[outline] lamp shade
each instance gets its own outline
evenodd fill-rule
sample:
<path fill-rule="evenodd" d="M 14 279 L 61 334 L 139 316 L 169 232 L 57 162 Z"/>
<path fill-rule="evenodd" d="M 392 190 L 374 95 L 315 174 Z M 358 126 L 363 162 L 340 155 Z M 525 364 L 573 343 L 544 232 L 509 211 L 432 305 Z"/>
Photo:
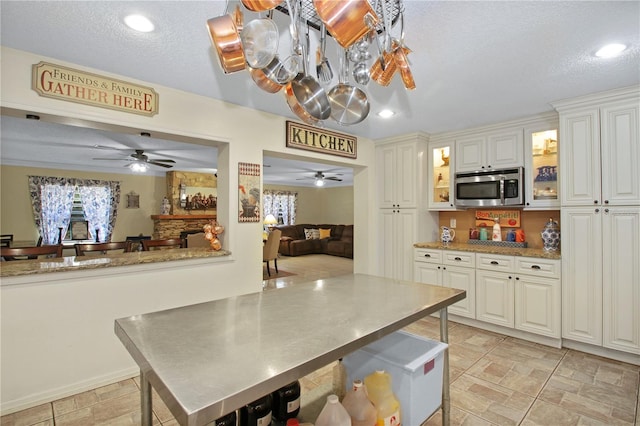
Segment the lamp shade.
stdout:
<path fill-rule="evenodd" d="M 265 218 L 263 223 L 266 225 L 274 225 L 278 223 L 277 219 L 272 214 L 268 214 Z"/>

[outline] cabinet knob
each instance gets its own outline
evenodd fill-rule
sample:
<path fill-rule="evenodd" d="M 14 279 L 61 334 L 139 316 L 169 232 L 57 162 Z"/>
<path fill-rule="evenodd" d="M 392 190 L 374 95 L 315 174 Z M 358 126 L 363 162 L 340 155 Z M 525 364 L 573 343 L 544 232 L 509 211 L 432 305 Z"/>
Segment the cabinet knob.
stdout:
<path fill-rule="evenodd" d="M 537 270 L 539 270 L 542 268 L 538 265 L 533 265 L 532 264 L 531 269 Z"/>
<path fill-rule="evenodd" d="M 441 268 L 444 270 L 446 270 L 446 267 Z"/>
<path fill-rule="evenodd" d="M 463 260 L 459 257 L 455 257 L 454 260 L 459 261 Z"/>
<path fill-rule="evenodd" d="M 441 269 L 440 265 L 439 267 L 438 265 L 437 269 Z"/>
<path fill-rule="evenodd" d="M 489 165 L 488 164 L 487 168 L 491 168 L 493 166 Z"/>
<path fill-rule="evenodd" d="M 495 261 L 494 261 L 489 262 L 493 265 L 499 265 L 499 262 Z"/>
<path fill-rule="evenodd" d="M 508 276 L 508 279 L 512 279 L 512 276 Z"/>
<path fill-rule="evenodd" d="M 597 213 L 599 213 L 600 209 L 596 208 L 595 211 Z"/>
<path fill-rule="evenodd" d="M 424 254 L 424 257 L 430 258 L 432 256 L 429 254 Z"/>
<path fill-rule="evenodd" d="M 594 200 L 594 204 L 598 204 L 598 200 Z"/>
<path fill-rule="evenodd" d="M 519 277 L 516 277 L 516 280 L 519 280 Z"/>
<path fill-rule="evenodd" d="M 605 204 L 609 204 L 609 200 L 605 200 L 604 202 Z"/>
<path fill-rule="evenodd" d="M 609 209 L 607 208 L 603 211 L 605 211 L 605 213 L 609 213 Z"/>
<path fill-rule="evenodd" d="M 528 206 L 531 204 L 528 202 L 525 204 Z"/>

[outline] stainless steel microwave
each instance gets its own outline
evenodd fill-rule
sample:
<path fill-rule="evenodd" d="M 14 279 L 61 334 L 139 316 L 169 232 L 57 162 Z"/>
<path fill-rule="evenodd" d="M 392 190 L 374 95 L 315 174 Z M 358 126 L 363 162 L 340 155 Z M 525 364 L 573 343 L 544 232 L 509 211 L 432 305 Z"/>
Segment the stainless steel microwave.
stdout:
<path fill-rule="evenodd" d="M 524 205 L 524 170 L 521 166 L 517 168 L 488 170 L 469 172 L 461 172 L 455 174 L 454 205 L 461 207 L 512 207 Z"/>

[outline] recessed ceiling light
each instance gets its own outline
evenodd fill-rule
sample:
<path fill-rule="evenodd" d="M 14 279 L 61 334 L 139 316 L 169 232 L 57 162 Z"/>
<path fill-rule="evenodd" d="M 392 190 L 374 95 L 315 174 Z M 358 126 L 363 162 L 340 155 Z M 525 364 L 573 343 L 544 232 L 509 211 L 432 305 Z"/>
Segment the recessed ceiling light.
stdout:
<path fill-rule="evenodd" d="M 386 109 L 379 112 L 378 115 L 379 116 L 383 118 L 389 118 L 395 115 L 395 112 L 391 110 L 387 109 Z"/>
<path fill-rule="evenodd" d="M 597 57 L 606 58 L 616 57 L 617 56 L 626 49 L 626 45 L 614 43 L 615 44 L 609 44 L 604 46 L 598 50 L 595 54 Z"/>
<path fill-rule="evenodd" d="M 141 15 L 129 15 L 124 18 L 126 25 L 133 29 L 137 31 L 144 32 L 150 32 L 154 30 L 154 24 L 147 18 Z"/>

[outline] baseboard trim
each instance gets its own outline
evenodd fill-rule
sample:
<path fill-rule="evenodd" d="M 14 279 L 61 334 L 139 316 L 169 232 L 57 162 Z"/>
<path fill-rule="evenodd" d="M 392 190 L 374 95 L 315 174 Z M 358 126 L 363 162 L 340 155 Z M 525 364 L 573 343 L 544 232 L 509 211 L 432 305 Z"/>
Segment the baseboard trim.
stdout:
<path fill-rule="evenodd" d="M 538 335 L 528 332 L 509 328 L 477 320 L 450 314 L 448 318 L 452 321 L 477 328 L 485 330 L 536 343 L 557 348 L 562 348 L 562 342 L 560 338 L 554 338 L 546 336 Z"/>
<path fill-rule="evenodd" d="M 105 375 L 94 377 L 93 378 L 41 393 L 29 395 L 23 398 L 4 402 L 0 407 L 0 415 L 6 415 L 23 410 L 71 396 L 137 376 L 141 373 L 137 367 L 133 367 Z"/>
<path fill-rule="evenodd" d="M 640 366 L 640 355 L 633 354 L 588 344 L 571 340 L 563 339 L 562 343 L 563 347 L 610 359 L 631 364 Z"/>

